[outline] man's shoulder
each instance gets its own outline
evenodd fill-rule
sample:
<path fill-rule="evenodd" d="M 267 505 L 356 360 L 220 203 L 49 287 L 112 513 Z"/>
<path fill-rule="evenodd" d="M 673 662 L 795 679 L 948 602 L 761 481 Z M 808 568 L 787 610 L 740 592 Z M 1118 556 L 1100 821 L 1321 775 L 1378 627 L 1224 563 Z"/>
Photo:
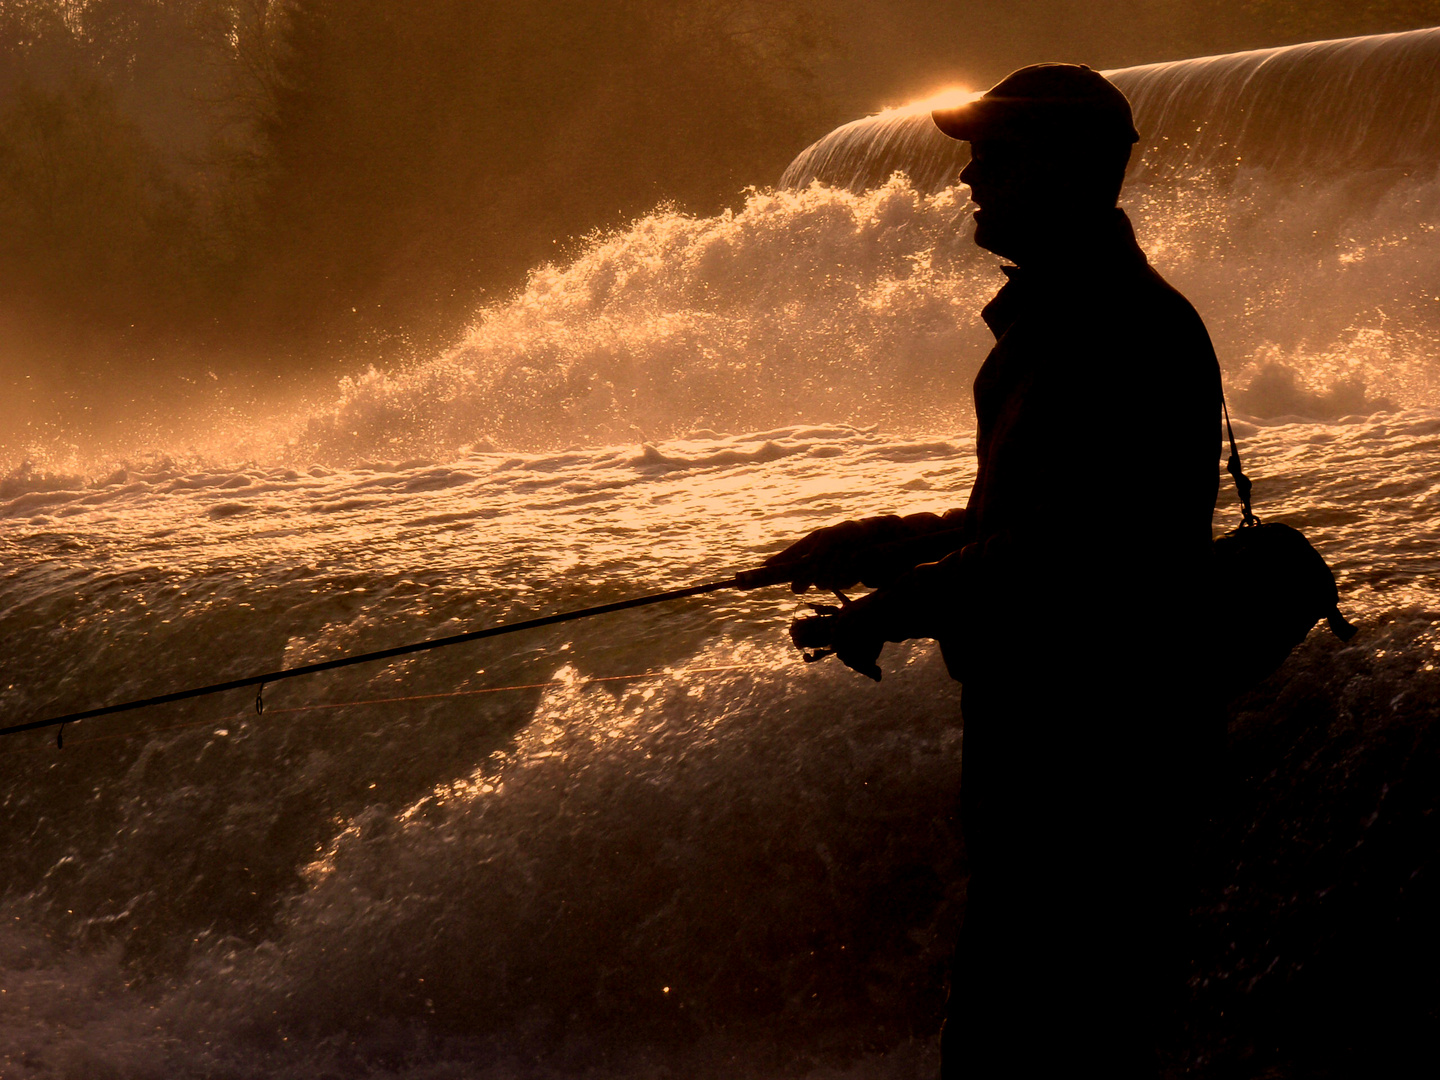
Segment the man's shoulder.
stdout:
<path fill-rule="evenodd" d="M 1146 263 L 1120 273 L 1095 275 L 1047 310 L 1035 310 L 1028 323 L 1025 347 L 1036 355 L 1038 368 L 1066 394 L 1098 396 L 1109 403 L 1138 396 L 1150 397 L 1218 399 L 1219 366 L 1213 346 L 1201 316 L 1187 298 Z"/>
<path fill-rule="evenodd" d="M 1088 314 L 1086 331 L 1113 343 L 1130 342 L 1146 351 L 1157 346 L 1197 353 L 1202 357 L 1213 356 L 1213 348 L 1204 321 L 1192 303 L 1151 266 L 1142 264 L 1132 270 L 1112 276 L 1098 275 L 1076 299 Z"/>
<path fill-rule="evenodd" d="M 1192 303 L 1157 271 L 1147 263 L 1142 274 L 1138 275 L 1140 279 L 1139 291 L 1145 295 L 1148 305 L 1152 307 L 1157 315 L 1188 324 L 1208 336 L 1205 330 L 1203 320 Z"/>

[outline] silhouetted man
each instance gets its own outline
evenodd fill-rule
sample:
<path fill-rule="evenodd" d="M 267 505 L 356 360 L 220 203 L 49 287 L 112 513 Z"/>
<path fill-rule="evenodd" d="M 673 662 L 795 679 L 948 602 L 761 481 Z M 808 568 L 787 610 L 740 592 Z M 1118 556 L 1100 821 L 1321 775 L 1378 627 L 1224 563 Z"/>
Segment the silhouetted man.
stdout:
<path fill-rule="evenodd" d="M 886 585 L 845 607 L 831 622 L 831 643 L 844 663 L 877 679 L 883 641 L 938 638 L 951 673 L 963 682 L 964 746 L 961 809 L 971 876 L 942 1046 L 944 1077 L 1154 1076 L 1156 1031 L 1183 976 L 1179 956 L 1191 838 L 1203 779 L 1221 732 L 1211 670 L 1212 516 L 1217 490 L 1219 372 L 1208 334 L 1194 309 L 1150 267 L 1117 200 L 1136 133 L 1125 96 L 1085 66 L 1040 65 L 1016 71 L 976 101 L 933 114 L 942 132 L 971 143 L 971 160 L 961 174 L 975 204 L 975 242 L 1009 260 L 1007 283 L 981 313 L 998 340 L 975 379 L 978 473 L 964 511 L 847 523 L 812 534 L 771 561 L 809 560 L 794 585 L 844 588 L 860 580 Z M 938 530 L 953 536 L 952 554 L 891 581 L 866 559 L 867 544 Z"/>

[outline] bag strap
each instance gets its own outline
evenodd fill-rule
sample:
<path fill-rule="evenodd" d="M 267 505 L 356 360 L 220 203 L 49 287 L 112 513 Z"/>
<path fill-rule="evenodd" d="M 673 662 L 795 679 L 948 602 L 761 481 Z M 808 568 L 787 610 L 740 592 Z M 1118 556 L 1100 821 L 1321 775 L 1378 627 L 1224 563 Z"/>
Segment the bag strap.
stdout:
<path fill-rule="evenodd" d="M 1230 453 L 1226 467 L 1233 479 L 1242 509 L 1242 519 L 1245 526 L 1257 525 L 1260 521 L 1253 513 L 1251 507 L 1251 482 L 1244 472 L 1242 467 L 1238 448 L 1228 413 L 1228 408 L 1222 388 L 1221 395 L 1222 407 L 1230 449 Z"/>

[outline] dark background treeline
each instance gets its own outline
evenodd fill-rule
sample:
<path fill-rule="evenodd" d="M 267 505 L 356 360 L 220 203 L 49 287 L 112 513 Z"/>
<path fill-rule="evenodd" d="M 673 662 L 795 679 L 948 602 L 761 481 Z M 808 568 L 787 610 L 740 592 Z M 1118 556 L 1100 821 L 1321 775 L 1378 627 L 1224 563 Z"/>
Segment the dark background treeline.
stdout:
<path fill-rule="evenodd" d="M 264 379 L 269 372 L 313 369 L 347 356 L 384 362 L 452 340 L 479 302 L 521 282 L 526 268 L 592 228 L 618 224 L 668 198 L 701 211 L 715 208 L 753 179 L 768 179 L 814 126 L 799 86 L 814 39 L 800 8 L 776 14 L 763 0 L 525 0 L 21 0 L 0 0 L 0 345 L 12 396 L 95 402 L 97 387 L 145 387 L 180 379 Z"/>
<path fill-rule="evenodd" d="M 700 214 L 738 203 L 745 185 L 771 183 L 798 149 L 839 122 L 955 82 L 982 87 L 1017 65 L 1041 59 L 1072 59 L 1100 67 L 1440 23 L 1440 1 L 1100 0 L 605 0 L 0 0 L 0 430 L 69 402 L 75 410 L 117 408 L 195 379 L 245 384 L 428 353 L 454 339 L 482 302 L 506 295 L 535 263 L 562 256 L 587 231 L 618 225 L 663 201 Z"/>

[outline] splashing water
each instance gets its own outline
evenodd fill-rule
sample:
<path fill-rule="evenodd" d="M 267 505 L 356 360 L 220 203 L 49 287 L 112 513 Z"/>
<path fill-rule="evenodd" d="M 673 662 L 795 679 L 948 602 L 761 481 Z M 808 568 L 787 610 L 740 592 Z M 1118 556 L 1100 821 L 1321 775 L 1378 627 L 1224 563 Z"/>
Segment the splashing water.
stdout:
<path fill-rule="evenodd" d="M 973 247 L 964 187 L 926 196 L 899 175 L 860 195 L 819 185 L 797 192 L 755 193 L 740 212 L 704 220 L 663 212 L 596 243 L 570 266 L 539 270 L 518 300 L 485 311 L 465 342 L 448 354 L 396 375 L 371 372 L 345 382 L 338 403 L 309 417 L 294 439 L 296 463 L 444 453 L 460 444 L 536 448 L 673 437 L 694 429 L 742 431 L 794 422 L 879 424 L 893 431 L 953 430 L 969 421 L 969 383 L 991 340 L 977 313 L 1001 281 L 995 258 Z M 1155 265 L 1194 302 L 1206 318 L 1233 386 L 1243 385 L 1264 365 L 1285 364 L 1321 393 L 1334 383 L 1361 386 L 1354 413 L 1378 395 L 1405 406 L 1429 403 L 1436 370 L 1431 340 L 1440 326 L 1439 176 L 1418 177 L 1368 196 L 1347 179 L 1296 189 L 1253 173 L 1229 183 L 1135 184 L 1127 192 L 1125 204 Z"/>
<path fill-rule="evenodd" d="M 519 299 L 486 311 L 465 342 L 447 355 L 395 377 L 373 372 L 345 383 L 336 410 L 312 418 L 300 438 L 309 454 L 399 446 L 401 453 L 478 441 L 507 446 L 564 445 L 673 436 L 697 427 L 733 431 L 785 424 L 800 416 L 815 422 L 885 422 L 931 428 L 956 425 L 985 338 L 969 300 L 994 286 L 999 271 L 973 256 L 965 197 L 954 190 L 927 199 L 901 180 L 861 197 L 834 190 L 754 193 L 741 212 L 702 220 L 667 212 L 643 219 L 628 231 L 598 240 L 573 265 L 538 270 Z"/>

